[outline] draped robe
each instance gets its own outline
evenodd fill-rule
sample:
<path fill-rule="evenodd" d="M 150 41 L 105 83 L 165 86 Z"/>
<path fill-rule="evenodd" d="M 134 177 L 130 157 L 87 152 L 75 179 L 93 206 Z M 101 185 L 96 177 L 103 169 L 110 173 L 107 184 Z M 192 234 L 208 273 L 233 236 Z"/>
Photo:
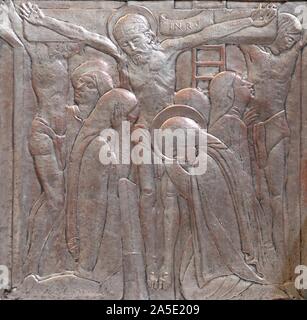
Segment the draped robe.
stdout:
<path fill-rule="evenodd" d="M 178 191 L 187 201 L 191 218 L 192 239 L 197 283 L 200 289 L 216 278 L 231 275 L 235 275 L 244 280 L 263 284 L 264 280 L 258 265 L 258 249 L 261 243 L 256 243 L 256 236 L 252 233 L 257 233 L 258 229 L 255 225 L 255 215 L 259 214 L 260 209 L 253 194 L 252 186 L 248 182 L 246 173 L 241 169 L 240 164 L 233 153 L 219 140 L 208 133 L 207 164 L 207 171 L 201 175 L 190 175 L 188 170 L 184 169 L 179 163 L 165 166 L 168 174 Z"/>

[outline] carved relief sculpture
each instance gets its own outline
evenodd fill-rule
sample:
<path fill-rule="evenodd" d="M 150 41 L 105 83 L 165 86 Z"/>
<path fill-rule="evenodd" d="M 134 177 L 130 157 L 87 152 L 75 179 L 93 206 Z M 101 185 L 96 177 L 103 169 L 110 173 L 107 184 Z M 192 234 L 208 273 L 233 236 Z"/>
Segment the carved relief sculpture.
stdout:
<path fill-rule="evenodd" d="M 4 62 L 0 63 L 1 77 L 9 79 L 2 90 L 3 107 L 0 111 L 1 126 L 13 136 L 2 137 L 1 152 L 7 171 L 8 198 L 1 197 L 0 224 L 1 253 L 5 252 L 2 265 L 7 265 L 11 274 L 11 284 L 3 293 L 3 297 L 11 299 L 223 299 L 300 299 L 304 292 L 295 286 L 295 266 L 307 264 L 305 167 L 307 162 L 306 124 L 304 87 L 307 77 L 305 66 L 307 62 L 304 13 L 307 9 L 307 3 L 210 1 L 191 1 L 188 9 L 185 1 L 78 1 L 67 1 L 64 7 L 57 1 L 26 2 L 6 0 L 1 2 L 0 51 Z"/>

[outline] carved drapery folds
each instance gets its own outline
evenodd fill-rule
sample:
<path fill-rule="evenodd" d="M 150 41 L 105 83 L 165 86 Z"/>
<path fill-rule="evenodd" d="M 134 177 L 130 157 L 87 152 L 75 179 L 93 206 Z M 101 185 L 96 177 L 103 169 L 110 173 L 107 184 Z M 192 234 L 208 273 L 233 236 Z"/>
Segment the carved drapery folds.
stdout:
<path fill-rule="evenodd" d="M 297 8 L 298 4 L 242 3 L 235 5 L 229 1 L 210 1 L 210 8 L 198 1 L 191 1 L 191 8 L 180 7 L 179 1 L 157 1 L 156 5 L 140 1 L 139 5 L 113 1 L 86 1 L 59 7 L 59 2 L 15 3 L 9 0 L 1 3 L 2 19 L 0 23 L 1 57 L 12 49 L 15 67 L 10 71 L 1 65 L 3 72 L 14 72 L 15 84 L 11 80 L 14 119 L 13 138 L 14 168 L 12 186 L 13 207 L 8 220 L 12 225 L 10 237 L 13 247 L 7 247 L 12 260 L 12 298 L 24 298 L 31 287 L 31 297 L 50 298 L 141 299 L 292 299 L 295 266 L 306 263 L 305 205 L 304 176 L 306 157 L 304 135 L 304 92 L 306 55 L 305 51 L 304 4 Z M 173 162 L 169 162 L 165 147 L 154 142 L 156 129 L 171 132 L 179 130 L 187 142 L 190 129 L 198 134 L 185 145 L 172 144 Z M 182 160 L 180 152 L 184 148 L 206 162 L 206 170 L 196 174 L 196 160 Z M 134 161 L 138 157 L 151 162 Z"/>

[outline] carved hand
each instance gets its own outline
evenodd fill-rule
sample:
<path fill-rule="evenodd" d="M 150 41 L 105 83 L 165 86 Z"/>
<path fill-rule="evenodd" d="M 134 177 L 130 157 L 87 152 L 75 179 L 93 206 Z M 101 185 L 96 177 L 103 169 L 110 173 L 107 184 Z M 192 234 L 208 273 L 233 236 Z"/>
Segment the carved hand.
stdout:
<path fill-rule="evenodd" d="M 257 109 L 253 108 L 252 109 L 245 113 L 243 117 L 243 121 L 246 125 L 248 127 L 255 123 L 255 121 L 257 121 L 259 117 L 259 113 L 258 113 Z"/>
<path fill-rule="evenodd" d="M 16 35 L 13 29 L 12 24 L 10 20 L 10 16 L 14 11 L 15 9 L 13 4 L 11 1 L 7 0 L 8 1 L 1 1 L 0 6 L 0 37 L 14 47 L 17 46 L 23 46 L 19 39 Z"/>
<path fill-rule="evenodd" d="M 256 27 L 262 27 L 267 25 L 268 24 L 276 17 L 277 11 L 275 7 L 271 7 L 267 6 L 268 7 L 260 7 L 260 8 L 253 11 L 251 15 L 252 21 L 252 25 Z"/>
<path fill-rule="evenodd" d="M 42 12 L 36 4 L 33 4 L 30 2 L 26 3 L 23 3 L 19 8 L 19 10 L 20 16 L 28 22 L 35 25 L 44 25 L 44 21 L 45 17 L 44 13 Z"/>

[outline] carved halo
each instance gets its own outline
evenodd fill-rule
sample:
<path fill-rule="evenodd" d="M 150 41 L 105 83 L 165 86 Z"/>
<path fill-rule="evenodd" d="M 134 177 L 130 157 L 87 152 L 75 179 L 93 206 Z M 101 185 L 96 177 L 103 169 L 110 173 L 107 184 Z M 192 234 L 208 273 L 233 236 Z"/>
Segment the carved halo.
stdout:
<path fill-rule="evenodd" d="M 206 121 L 204 117 L 195 109 L 189 106 L 185 105 L 172 105 L 167 107 L 158 113 L 155 117 L 152 122 L 151 129 L 152 141 L 154 141 L 154 129 L 160 129 L 164 122 L 171 118 L 178 117 L 182 117 L 190 119 L 196 122 L 200 127 L 200 129 L 206 129 Z M 155 148 L 155 152 L 157 156 L 170 161 L 174 161 L 175 159 L 168 158 L 167 156 L 163 154 L 161 150 Z"/>
<path fill-rule="evenodd" d="M 124 5 L 116 11 L 109 17 L 107 25 L 107 29 L 109 38 L 115 43 L 117 43 L 117 42 L 113 35 L 113 30 L 115 25 L 120 18 L 128 14 L 139 14 L 145 17 L 149 23 L 151 28 L 154 33 L 157 33 L 158 29 L 158 25 L 156 20 L 154 16 L 150 10 L 146 8 L 141 6 L 129 5 Z"/>
<path fill-rule="evenodd" d="M 189 106 L 185 105 L 172 105 L 168 107 L 167 107 L 158 113 L 155 117 L 152 122 L 151 129 L 157 129 L 161 128 L 162 124 L 169 119 L 175 117 L 183 117 L 188 118 L 195 121 L 200 127 L 202 129 L 206 129 L 206 121 L 204 117 L 195 109 Z"/>

